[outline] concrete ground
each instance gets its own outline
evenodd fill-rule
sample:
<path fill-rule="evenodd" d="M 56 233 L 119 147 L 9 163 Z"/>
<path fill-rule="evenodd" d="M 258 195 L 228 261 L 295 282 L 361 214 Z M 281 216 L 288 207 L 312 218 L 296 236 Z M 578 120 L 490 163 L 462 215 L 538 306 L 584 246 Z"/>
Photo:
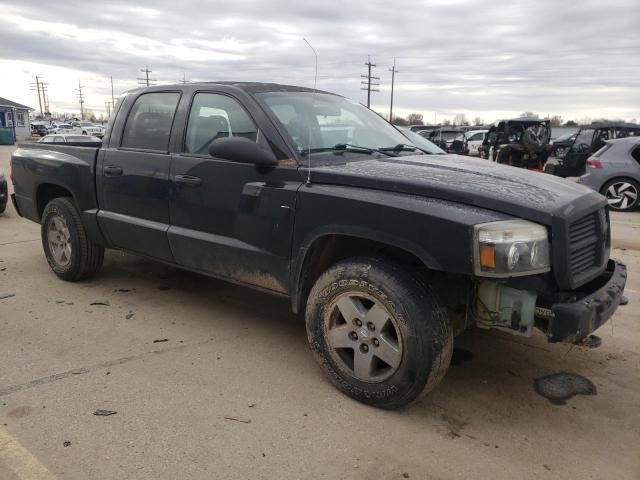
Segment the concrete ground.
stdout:
<path fill-rule="evenodd" d="M 101 275 L 84 283 L 65 283 L 52 274 L 41 252 L 39 225 L 20 219 L 11 206 L 0 219 L 0 294 L 15 294 L 0 301 L 0 480 L 92 479 L 407 479 L 640 479 L 640 274 L 640 212 L 613 215 L 614 255 L 629 264 L 628 305 L 598 332 L 604 344 L 595 350 L 548 344 L 539 332 L 529 339 L 471 329 L 455 341 L 463 354 L 436 391 L 403 410 L 390 412 L 366 407 L 338 393 L 323 376 L 307 347 L 303 320 L 291 314 L 287 301 L 189 273 L 177 271 L 119 252 L 108 252 Z M 533 392 L 535 378 L 559 372 L 582 374 L 597 386 L 597 396 L 576 396 L 560 407 Z M 7 173 L 10 147 L 0 147 L 0 169 Z M 110 416 L 94 416 L 98 409 L 118 412 Z"/>

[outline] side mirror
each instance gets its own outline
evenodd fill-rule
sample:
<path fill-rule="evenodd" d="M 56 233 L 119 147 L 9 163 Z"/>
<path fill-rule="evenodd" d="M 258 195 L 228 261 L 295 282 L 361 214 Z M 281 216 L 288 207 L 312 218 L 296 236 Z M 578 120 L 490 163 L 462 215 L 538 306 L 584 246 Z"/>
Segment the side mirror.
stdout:
<path fill-rule="evenodd" d="M 210 145 L 208 150 L 210 155 L 214 157 L 244 163 L 251 163 L 257 166 L 277 166 L 277 160 L 273 153 L 264 149 L 254 142 L 246 138 L 240 137 L 225 137 L 214 140 Z"/>

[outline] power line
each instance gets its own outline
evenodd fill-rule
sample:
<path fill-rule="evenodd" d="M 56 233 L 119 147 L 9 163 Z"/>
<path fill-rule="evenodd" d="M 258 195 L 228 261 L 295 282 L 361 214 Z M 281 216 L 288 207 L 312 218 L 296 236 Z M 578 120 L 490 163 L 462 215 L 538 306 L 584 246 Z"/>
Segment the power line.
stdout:
<path fill-rule="evenodd" d="M 140 85 L 148 87 L 152 85 L 155 85 L 156 79 L 153 79 L 149 78 L 149 74 L 154 72 L 148 69 L 148 65 L 146 65 L 145 69 L 141 69 L 140 72 L 144 73 L 146 77 L 137 79 L 139 84 Z"/>
<path fill-rule="evenodd" d="M 394 56 L 394 60 L 393 65 L 391 69 L 388 70 L 392 72 L 391 85 L 390 107 L 389 122 L 393 122 L 393 107 L 394 91 L 395 77 L 395 73 L 398 73 L 398 70 L 396 68 L 396 59 Z"/>
<path fill-rule="evenodd" d="M 380 85 L 376 82 L 372 82 L 372 80 L 380 80 L 380 77 L 375 77 L 371 75 L 372 67 L 376 67 L 376 64 L 371 64 L 371 57 L 369 54 L 368 61 L 364 65 L 368 67 L 368 71 L 367 75 L 361 75 L 362 78 L 366 78 L 366 81 L 361 81 L 361 84 L 366 85 L 366 88 L 360 88 L 367 91 L 367 108 L 370 108 L 370 104 L 371 92 L 379 92 L 380 89 L 372 88 Z"/>

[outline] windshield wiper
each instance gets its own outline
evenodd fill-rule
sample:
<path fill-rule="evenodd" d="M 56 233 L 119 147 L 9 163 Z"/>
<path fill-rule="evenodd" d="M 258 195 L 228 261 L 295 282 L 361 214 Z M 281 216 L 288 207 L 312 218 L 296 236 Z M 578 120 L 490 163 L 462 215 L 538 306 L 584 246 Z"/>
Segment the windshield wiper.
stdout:
<path fill-rule="evenodd" d="M 366 154 L 379 153 L 383 154 L 387 156 L 395 156 L 390 149 L 376 149 L 368 147 L 360 146 L 355 145 L 347 143 L 337 144 L 332 147 L 313 148 L 309 150 L 305 150 L 300 152 L 303 156 L 309 153 L 329 152 L 336 151 L 346 151 L 354 153 L 362 153 Z"/>
<path fill-rule="evenodd" d="M 419 150 L 419 148 L 413 145 L 407 144 L 398 144 L 392 147 L 383 147 L 378 150 L 385 152 L 390 151 L 396 152 L 407 151 L 415 152 L 413 151 Z"/>

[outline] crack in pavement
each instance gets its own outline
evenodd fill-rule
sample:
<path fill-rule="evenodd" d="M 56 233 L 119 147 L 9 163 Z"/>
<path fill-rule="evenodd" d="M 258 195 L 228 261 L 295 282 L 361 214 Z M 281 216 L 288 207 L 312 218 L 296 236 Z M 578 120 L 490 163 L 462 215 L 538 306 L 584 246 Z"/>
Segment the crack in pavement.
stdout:
<path fill-rule="evenodd" d="M 78 368 L 40 378 L 24 383 L 0 388 L 0 397 L 6 396 L 18 392 L 64 379 L 69 377 L 76 376 L 111 367 L 142 359 L 150 356 L 179 351 L 191 347 L 201 346 L 215 341 L 222 342 L 231 341 L 248 336 L 247 332 L 221 339 L 210 339 L 202 342 L 181 344 L 174 347 L 153 350 L 130 356 L 122 357 L 117 359 L 104 362 L 88 367 Z"/>

